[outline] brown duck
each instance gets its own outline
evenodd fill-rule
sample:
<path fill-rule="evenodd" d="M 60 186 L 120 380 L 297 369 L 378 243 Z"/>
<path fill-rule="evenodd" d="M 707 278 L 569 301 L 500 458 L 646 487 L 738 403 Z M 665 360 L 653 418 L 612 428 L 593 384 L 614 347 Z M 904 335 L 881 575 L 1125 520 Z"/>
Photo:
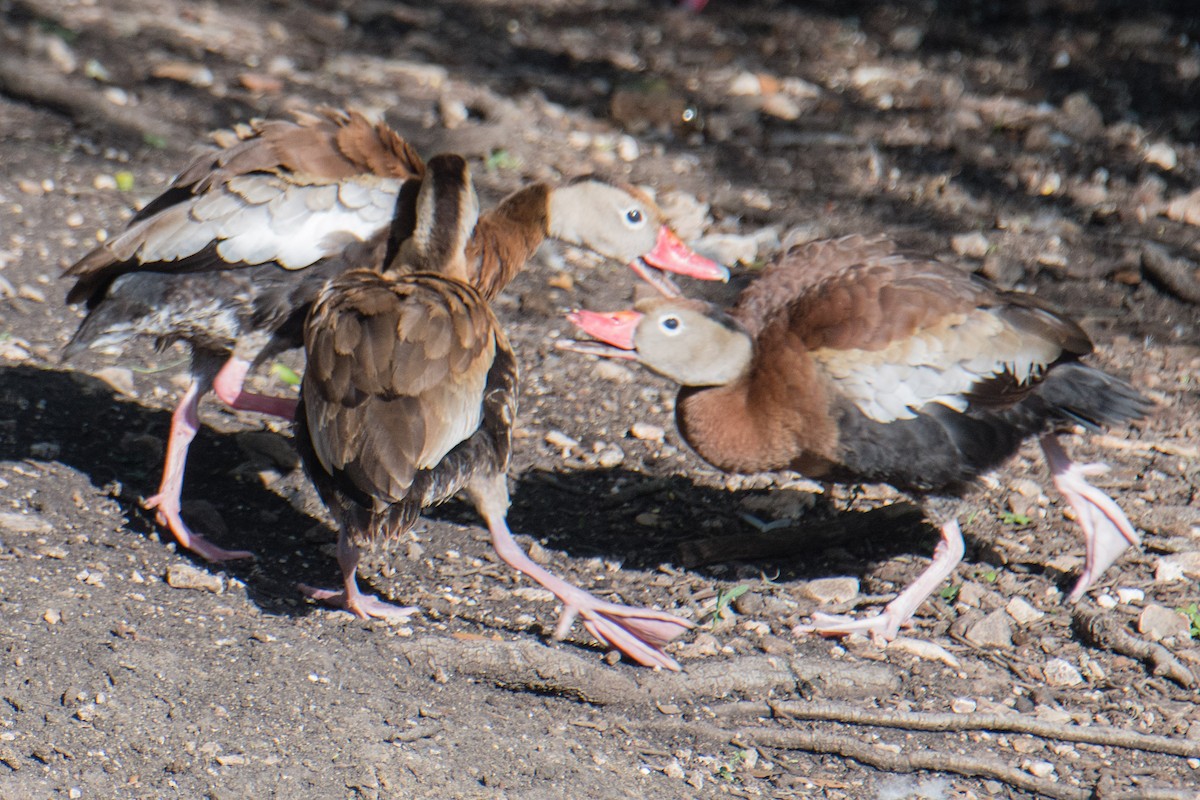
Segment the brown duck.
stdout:
<path fill-rule="evenodd" d="M 67 302 L 85 302 L 89 312 L 64 352 L 67 358 L 87 348 L 120 346 L 136 335 L 152 336 L 163 346 L 180 339 L 192 348 L 192 382 L 174 411 L 160 491 L 145 501 L 182 546 L 213 562 L 250 556 L 250 552 L 224 550 L 190 530 L 180 516 L 180 496 L 188 448 L 198 429 L 198 401 L 211 390 L 230 407 L 293 418 L 296 401 L 248 393 L 242 387 L 249 369 L 300 343 L 302 322 L 320 286 L 352 265 L 379 269 L 394 257 L 399 238 L 389 231 L 411 226 L 411 199 L 425 170 L 422 160 L 397 132 L 358 114 L 327 109 L 295 119 L 258 122 L 218 136 L 219 149 L 198 157 L 155 199 L 133 218 L 126 230 L 92 250 L 66 272 L 76 279 Z M 481 218 L 466 253 L 468 275 L 489 297 L 504 287 L 548 235 L 630 264 L 641 275 L 669 287 L 658 268 L 707 279 L 725 277 L 725 269 L 690 252 L 663 223 L 661 212 L 639 191 L 597 180 L 584 180 L 558 187 L 537 183 L 517 192 Z"/>
<path fill-rule="evenodd" d="M 307 361 L 296 425 L 296 440 L 305 468 L 340 525 L 338 551 L 344 586 L 339 591 L 304 587 L 308 595 L 363 617 L 407 616 L 417 609 L 396 607 L 359 591 L 356 575 L 361 546 L 397 538 L 409 530 L 423 510 L 464 491 L 488 525 L 494 548 L 503 561 L 554 593 L 564 606 L 555 637 L 563 637 L 577 615 L 595 637 L 644 665 L 678 669 L 677 663 L 663 652 L 663 646 L 692 625 L 667 613 L 604 601 L 554 575 L 532 561 L 512 537 L 505 520 L 509 501 L 506 479 L 516 402 L 517 364 L 507 340 L 481 291 L 472 286 L 474 262 L 465 252 L 477 209 L 466 163 L 458 156 L 437 156 L 429 162 L 419 195 L 413 236 L 398 253 L 402 269 L 385 274 L 369 269 L 348 270 L 321 289 L 303 331 Z"/>
<path fill-rule="evenodd" d="M 942 537 L 929 568 L 878 615 L 860 620 L 821 614 L 801 630 L 832 634 L 871 630 L 891 639 L 961 559 L 965 550 L 957 521 L 958 499 L 977 476 L 1006 462 L 1026 438 L 1038 436 L 1056 486 L 1075 510 L 1085 535 L 1087 562 L 1069 598 L 1076 601 L 1139 535 L 1115 501 L 1085 480 L 1105 467 L 1071 463 L 1054 434 L 1058 428 L 1078 423 L 1093 429 L 1143 417 L 1151 403 L 1128 384 L 1080 361 L 1093 347 L 1077 323 L 1030 294 L 1005 291 L 950 265 L 897 253 L 890 240 L 856 236 L 793 247 L 746 289 L 728 314 L 693 299 L 654 299 L 639 305 L 637 311 L 611 313 L 575 312 L 573 322 L 609 347 L 583 342 L 564 346 L 610 357 L 633 358 L 682 386 L 675 406 L 679 431 L 700 456 L 722 470 L 745 473 L 789 469 L 816 479 L 845 482 L 885 482 L 923 499 L 927 513 L 941 526 Z"/>

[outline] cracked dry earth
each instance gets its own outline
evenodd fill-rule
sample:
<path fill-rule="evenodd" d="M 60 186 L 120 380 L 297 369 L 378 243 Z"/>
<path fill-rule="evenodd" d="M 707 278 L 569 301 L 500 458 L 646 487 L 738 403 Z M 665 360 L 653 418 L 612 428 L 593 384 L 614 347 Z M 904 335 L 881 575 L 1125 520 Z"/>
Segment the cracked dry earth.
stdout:
<path fill-rule="evenodd" d="M 697 16 L 649 0 L 409 3 L 0 0 L 0 798 L 749 797 L 1194 797 L 1200 784 L 1198 456 L 1200 439 L 1198 294 L 1200 23 L 1184 3 L 1125 6 L 1092 0 L 995 4 L 738 3 L 715 0 Z M 61 270 L 130 218 L 213 128 L 324 102 L 382 114 L 427 155 L 450 149 L 469 156 L 485 203 L 529 181 L 596 171 L 652 185 L 684 236 L 750 274 L 787 241 L 877 231 L 1063 305 L 1098 342 L 1093 362 L 1129 378 L 1157 401 L 1155 415 L 1123 432 L 1064 438 L 1074 457 L 1113 465 L 1101 480 L 1146 536 L 1074 610 L 1062 602 L 1083 550 L 1033 447 L 987 480 L 973 499 L 965 561 L 898 642 L 797 640 L 790 628 L 815 609 L 861 612 L 884 601 L 926 564 L 937 536 L 883 486 L 817 488 L 792 475 L 728 477 L 692 457 L 672 429 L 672 389 L 643 372 L 555 351 L 567 308 L 626 305 L 630 278 L 567 248 L 547 247 L 497 304 L 524 369 L 510 523 L 538 560 L 596 593 L 671 610 L 701 623 L 670 650 L 687 672 L 660 675 L 609 659 L 577 628 L 565 643 L 548 642 L 556 611 L 546 596 L 495 561 L 476 516 L 463 504 L 436 509 L 399 545 L 373 554 L 363 573 L 378 592 L 427 610 L 404 626 L 356 620 L 302 601 L 293 585 L 334 580 L 333 527 L 297 468 L 286 425 L 205 404 L 184 492 L 188 518 L 221 545 L 256 551 L 258 561 L 214 566 L 178 552 L 139 504 L 155 488 L 169 412 L 184 380 L 185 352 L 144 348 L 62 364 L 57 355 L 80 315 L 62 304 Z M 256 388 L 287 393 L 284 370 L 262 370 Z M 793 522 L 760 537 L 739 515 Z"/>

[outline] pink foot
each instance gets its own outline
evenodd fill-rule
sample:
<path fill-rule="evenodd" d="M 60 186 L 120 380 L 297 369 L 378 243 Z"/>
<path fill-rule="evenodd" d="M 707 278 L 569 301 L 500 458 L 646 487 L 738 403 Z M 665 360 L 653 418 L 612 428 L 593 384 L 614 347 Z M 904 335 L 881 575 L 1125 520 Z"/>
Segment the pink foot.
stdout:
<path fill-rule="evenodd" d="M 889 641 L 895 638 L 902 626 L 911 625 L 911 618 L 924 601 L 952 572 L 964 555 L 965 547 L 957 520 L 950 520 L 941 527 L 942 538 L 935 550 L 932 562 L 920 576 L 878 614 L 870 617 L 856 618 L 840 615 L 832 615 L 819 612 L 812 614 L 812 624 L 796 626 L 793 630 L 794 635 L 804 635 L 814 633 L 825 636 L 842 636 L 854 633 L 876 634 Z"/>
<path fill-rule="evenodd" d="M 155 509 L 157 522 L 171 531 L 179 546 L 202 557 L 207 561 L 217 563 L 240 559 L 255 558 L 254 552 L 246 551 L 234 551 L 226 550 L 210 542 L 202 536 L 191 531 L 181 518 L 177 495 L 174 497 L 161 493 L 145 499 L 142 505 L 148 509 Z"/>
<path fill-rule="evenodd" d="M 235 409 L 252 411 L 272 415 L 290 420 L 294 418 L 298 401 L 290 398 L 280 398 L 252 393 L 243 390 L 245 377 L 251 366 L 249 362 L 231 356 L 213 380 L 213 389 L 218 398 L 228 406 Z"/>
<path fill-rule="evenodd" d="M 1078 522 L 1084 533 L 1086 553 L 1084 568 L 1076 584 L 1068 596 L 1068 602 L 1077 602 L 1130 545 L 1138 546 L 1142 538 L 1119 506 L 1104 492 L 1088 483 L 1087 477 L 1106 473 L 1110 468 L 1104 464 L 1076 464 L 1071 461 L 1055 437 L 1049 435 L 1042 438 L 1041 444 L 1056 487 L 1076 512 Z"/>
<path fill-rule="evenodd" d="M 674 671 L 680 670 L 680 665 L 663 651 L 663 647 L 694 625 L 690 622 L 664 612 L 603 601 L 576 587 L 559 585 L 547 586 L 563 600 L 564 608 L 554 634 L 554 639 L 563 639 L 576 618 L 580 618 L 588 632 L 600 642 L 623 653 L 642 666 L 659 667 Z"/>
<path fill-rule="evenodd" d="M 406 620 L 421 610 L 419 607 L 401 607 L 379 600 L 376 596 L 361 593 L 356 590 L 352 593 L 342 590 L 321 589 L 302 584 L 298 584 L 300 591 L 308 597 L 333 607 L 343 609 L 361 619 L 378 618 L 390 620 Z"/>

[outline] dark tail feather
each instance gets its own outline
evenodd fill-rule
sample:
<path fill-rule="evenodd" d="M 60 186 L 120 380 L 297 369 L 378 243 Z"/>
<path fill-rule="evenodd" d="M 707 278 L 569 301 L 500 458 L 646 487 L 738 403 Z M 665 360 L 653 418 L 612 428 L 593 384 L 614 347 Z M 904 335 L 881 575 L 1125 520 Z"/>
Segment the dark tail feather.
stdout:
<path fill-rule="evenodd" d="M 1119 425 L 1131 420 L 1143 418 L 1153 409 L 1153 402 L 1124 380 L 1079 363 L 1058 365 L 1047 377 L 1037 392 L 1053 411 L 1069 421 L 1078 423 L 1095 430 L 1103 427 Z"/>

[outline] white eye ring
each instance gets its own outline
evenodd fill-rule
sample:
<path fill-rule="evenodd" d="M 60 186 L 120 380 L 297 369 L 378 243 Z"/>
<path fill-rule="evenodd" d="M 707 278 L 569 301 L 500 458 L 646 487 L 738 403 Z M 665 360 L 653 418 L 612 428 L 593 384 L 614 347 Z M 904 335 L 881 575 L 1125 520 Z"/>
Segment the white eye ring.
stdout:
<path fill-rule="evenodd" d="M 660 328 L 667 336 L 676 336 L 682 331 L 683 327 L 681 321 L 677 315 L 670 315 L 661 319 L 659 323 Z"/>

